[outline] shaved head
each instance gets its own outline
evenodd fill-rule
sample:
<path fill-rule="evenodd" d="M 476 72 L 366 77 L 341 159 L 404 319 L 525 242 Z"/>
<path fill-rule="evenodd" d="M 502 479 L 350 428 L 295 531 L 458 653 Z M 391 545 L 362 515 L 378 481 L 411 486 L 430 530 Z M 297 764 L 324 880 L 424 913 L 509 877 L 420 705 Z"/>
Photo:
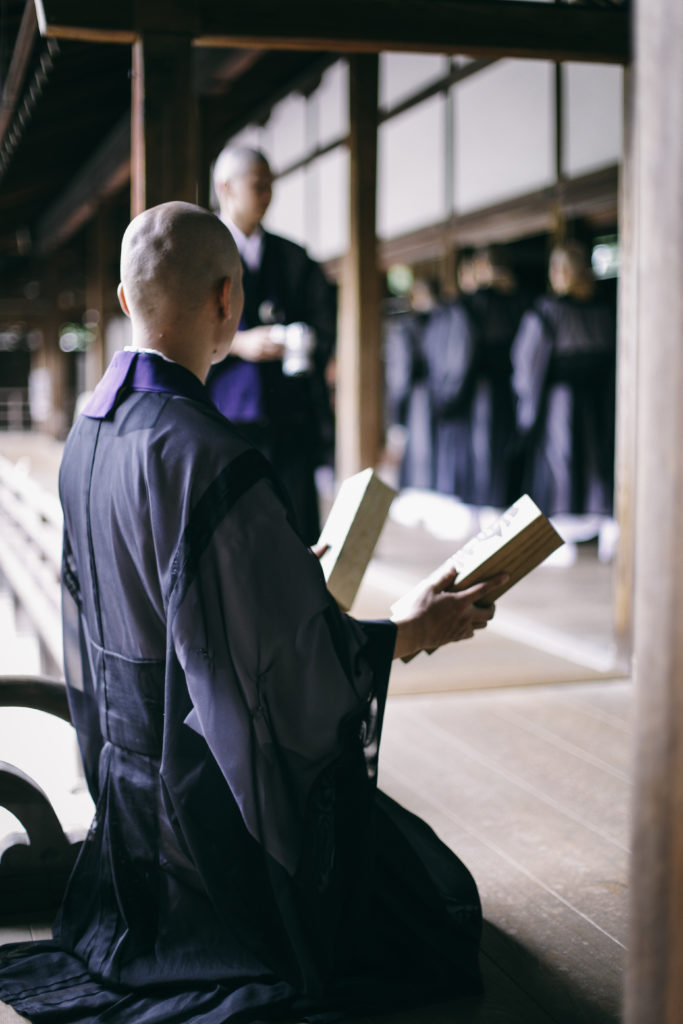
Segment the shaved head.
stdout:
<path fill-rule="evenodd" d="M 270 170 L 268 162 L 264 154 L 259 150 L 250 147 L 238 146 L 233 147 L 227 146 L 221 152 L 216 160 L 213 173 L 214 185 L 218 192 L 220 186 L 232 181 L 246 174 L 255 167 L 263 168 Z"/>
<path fill-rule="evenodd" d="M 133 219 L 123 237 L 121 253 L 121 278 L 131 315 L 148 322 L 173 313 L 180 308 L 189 313 L 201 307 L 225 278 L 240 282 L 241 266 L 238 252 L 230 232 L 216 216 L 199 207 L 185 202 L 168 202 L 145 211 Z"/>

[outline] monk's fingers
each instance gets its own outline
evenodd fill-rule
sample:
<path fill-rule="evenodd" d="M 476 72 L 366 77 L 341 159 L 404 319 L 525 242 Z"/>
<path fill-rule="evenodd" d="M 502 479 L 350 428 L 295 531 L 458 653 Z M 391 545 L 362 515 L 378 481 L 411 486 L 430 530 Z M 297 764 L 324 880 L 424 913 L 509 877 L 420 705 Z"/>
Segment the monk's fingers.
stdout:
<path fill-rule="evenodd" d="M 453 587 L 457 574 L 457 570 L 451 557 L 435 569 L 429 576 L 426 581 L 435 592 L 438 593 Z"/>
<path fill-rule="evenodd" d="M 472 621 L 476 628 L 481 628 L 487 624 L 494 616 L 495 612 L 495 604 L 488 605 L 472 605 Z"/>
<path fill-rule="evenodd" d="M 510 576 L 506 573 L 501 573 L 491 578 L 466 587 L 461 584 L 456 584 L 452 589 L 462 597 L 477 604 L 487 604 L 486 599 L 487 595 L 495 591 L 498 587 L 503 586 L 508 582 Z"/>

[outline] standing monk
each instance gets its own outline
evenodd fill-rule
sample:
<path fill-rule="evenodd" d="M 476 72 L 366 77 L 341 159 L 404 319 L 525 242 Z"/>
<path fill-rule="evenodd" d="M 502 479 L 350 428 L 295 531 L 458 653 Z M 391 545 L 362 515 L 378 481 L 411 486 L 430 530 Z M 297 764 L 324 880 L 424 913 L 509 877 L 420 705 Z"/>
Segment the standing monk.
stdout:
<path fill-rule="evenodd" d="M 361 623 L 341 613 L 326 588 L 318 559 L 299 539 L 268 463 L 212 405 L 204 383 L 212 364 L 225 358 L 243 305 L 240 260 L 229 232 L 217 217 L 192 205 L 174 201 L 136 216 L 123 237 L 119 296 L 133 324 L 133 349 L 117 354 L 67 439 L 59 479 L 64 514 L 63 607 L 66 675 L 70 707 L 97 812 L 67 887 L 51 941 L 10 945 L 0 949 L 0 998 L 38 1024 L 218 1024 L 259 1019 L 322 1019 L 476 992 L 480 909 L 476 887 L 468 871 L 423 823 L 376 789 L 378 749 L 391 659 L 469 636 L 488 622 L 493 610 L 476 606 L 501 578 L 458 592 L 446 591 L 456 576 L 448 564 L 404 598 L 393 622 Z"/>
<path fill-rule="evenodd" d="M 235 238 L 242 259 L 245 302 L 241 322 L 229 356 L 212 370 L 207 386 L 218 409 L 240 426 L 248 438 L 269 458 L 290 496 L 299 530 L 306 543 L 313 543 L 318 537 L 320 525 L 314 471 L 322 463 L 332 442 L 332 419 L 324 371 L 334 346 L 335 310 L 331 288 L 321 271 L 301 247 L 287 239 L 262 230 L 261 223 L 271 201 L 273 176 L 265 156 L 257 150 L 238 147 L 223 149 L 214 166 L 214 185 L 220 208 L 220 216 Z M 293 367 L 301 372 L 292 374 L 283 343 L 285 325 L 303 324 L 311 330 L 312 349 L 306 366 Z M 294 328 L 293 341 L 301 341 L 301 328 Z"/>

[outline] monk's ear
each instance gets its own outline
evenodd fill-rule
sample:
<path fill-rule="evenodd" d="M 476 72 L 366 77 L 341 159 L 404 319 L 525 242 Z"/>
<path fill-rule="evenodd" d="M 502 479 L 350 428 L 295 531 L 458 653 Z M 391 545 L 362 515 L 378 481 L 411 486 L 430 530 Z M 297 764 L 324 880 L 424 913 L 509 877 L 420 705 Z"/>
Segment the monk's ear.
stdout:
<path fill-rule="evenodd" d="M 119 283 L 117 290 L 117 294 L 120 305 L 123 311 L 126 316 L 130 317 L 130 312 L 126 298 L 123 283 Z"/>
<path fill-rule="evenodd" d="M 219 308 L 223 320 L 230 318 L 232 297 L 232 278 L 226 277 L 220 282 L 218 294 Z"/>

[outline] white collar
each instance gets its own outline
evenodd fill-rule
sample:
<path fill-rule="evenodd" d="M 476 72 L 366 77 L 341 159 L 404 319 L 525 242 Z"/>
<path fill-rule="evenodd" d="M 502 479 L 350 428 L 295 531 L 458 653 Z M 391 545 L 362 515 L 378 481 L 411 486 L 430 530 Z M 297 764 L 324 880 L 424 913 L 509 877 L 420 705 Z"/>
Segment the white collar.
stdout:
<path fill-rule="evenodd" d="M 248 236 L 227 216 L 221 218 L 232 234 L 241 257 L 249 270 L 256 271 L 260 268 L 263 251 L 264 232 L 260 224 L 256 226 L 253 232 Z"/>
<path fill-rule="evenodd" d="M 143 347 L 140 348 L 130 345 L 124 347 L 124 351 L 139 352 L 156 355 L 168 362 L 175 362 L 163 353 L 155 349 Z"/>

